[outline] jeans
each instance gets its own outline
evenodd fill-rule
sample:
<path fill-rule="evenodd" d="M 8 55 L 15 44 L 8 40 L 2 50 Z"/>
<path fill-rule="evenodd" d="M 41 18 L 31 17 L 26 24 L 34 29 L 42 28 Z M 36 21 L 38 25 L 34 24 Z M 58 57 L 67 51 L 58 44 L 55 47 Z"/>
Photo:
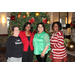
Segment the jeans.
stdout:
<path fill-rule="evenodd" d="M 8 57 L 7 62 L 22 62 L 22 57 L 17 58 L 15 57 Z"/>

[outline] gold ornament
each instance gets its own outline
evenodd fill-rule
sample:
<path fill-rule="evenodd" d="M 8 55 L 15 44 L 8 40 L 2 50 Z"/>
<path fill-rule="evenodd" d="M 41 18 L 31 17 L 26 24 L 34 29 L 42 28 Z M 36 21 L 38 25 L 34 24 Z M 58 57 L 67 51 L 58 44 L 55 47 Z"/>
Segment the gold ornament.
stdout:
<path fill-rule="evenodd" d="M 40 16 L 40 12 L 36 12 L 35 14 L 36 16 Z"/>
<path fill-rule="evenodd" d="M 26 12 L 26 13 L 26 14 L 28 18 L 30 13 L 28 12 Z"/>
<path fill-rule="evenodd" d="M 70 51 L 74 51 L 75 49 L 75 43 L 72 41 L 70 41 L 67 45 L 67 49 Z"/>
<path fill-rule="evenodd" d="M 47 12 L 43 12 L 47 14 L 49 13 Z"/>
<path fill-rule="evenodd" d="M 50 24 L 50 21 L 47 21 L 48 24 Z"/>

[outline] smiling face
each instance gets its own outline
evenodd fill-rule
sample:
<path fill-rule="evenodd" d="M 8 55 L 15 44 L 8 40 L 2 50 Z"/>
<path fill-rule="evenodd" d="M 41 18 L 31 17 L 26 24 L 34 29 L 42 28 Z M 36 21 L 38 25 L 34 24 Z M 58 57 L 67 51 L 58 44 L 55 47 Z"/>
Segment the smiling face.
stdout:
<path fill-rule="evenodd" d="M 15 27 L 13 32 L 13 36 L 14 35 L 18 36 L 20 32 L 18 27 Z"/>
<path fill-rule="evenodd" d="M 25 28 L 25 31 L 30 31 L 31 27 L 29 23 Z"/>
<path fill-rule="evenodd" d="M 59 27 L 57 23 L 55 23 L 53 27 L 53 29 L 56 33 L 57 32 L 59 31 Z"/>
<path fill-rule="evenodd" d="M 38 32 L 40 33 L 44 31 L 44 27 L 40 24 L 38 26 Z"/>

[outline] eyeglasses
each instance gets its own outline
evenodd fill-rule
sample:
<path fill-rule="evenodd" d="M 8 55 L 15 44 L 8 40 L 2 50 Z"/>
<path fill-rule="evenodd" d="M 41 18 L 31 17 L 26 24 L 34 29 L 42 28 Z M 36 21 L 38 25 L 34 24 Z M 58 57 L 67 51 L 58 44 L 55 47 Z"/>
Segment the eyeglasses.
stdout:
<path fill-rule="evenodd" d="M 43 28 L 42 25 L 41 27 L 37 27 L 39 28 Z"/>

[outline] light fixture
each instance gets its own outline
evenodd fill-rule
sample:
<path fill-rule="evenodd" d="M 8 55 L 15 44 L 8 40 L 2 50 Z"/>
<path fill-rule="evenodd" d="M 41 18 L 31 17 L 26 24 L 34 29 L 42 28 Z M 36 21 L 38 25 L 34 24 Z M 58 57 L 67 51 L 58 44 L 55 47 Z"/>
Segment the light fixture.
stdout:
<path fill-rule="evenodd" d="M 5 18 L 6 17 L 2 16 L 2 21 L 3 25 L 5 22 Z"/>

